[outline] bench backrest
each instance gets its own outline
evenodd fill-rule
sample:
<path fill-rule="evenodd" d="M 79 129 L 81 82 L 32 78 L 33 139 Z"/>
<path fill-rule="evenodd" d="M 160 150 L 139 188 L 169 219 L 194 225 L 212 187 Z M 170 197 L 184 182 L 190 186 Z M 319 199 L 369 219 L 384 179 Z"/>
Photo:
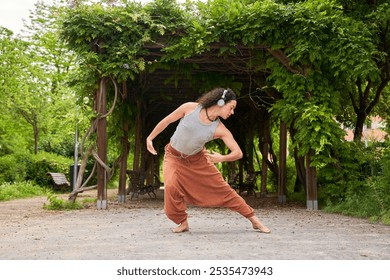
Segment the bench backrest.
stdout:
<path fill-rule="evenodd" d="M 69 186 L 70 184 L 65 175 L 66 174 L 61 173 L 57 173 L 49 172 L 46 174 L 50 175 L 54 182 L 57 186 L 61 186 L 65 185 Z"/>

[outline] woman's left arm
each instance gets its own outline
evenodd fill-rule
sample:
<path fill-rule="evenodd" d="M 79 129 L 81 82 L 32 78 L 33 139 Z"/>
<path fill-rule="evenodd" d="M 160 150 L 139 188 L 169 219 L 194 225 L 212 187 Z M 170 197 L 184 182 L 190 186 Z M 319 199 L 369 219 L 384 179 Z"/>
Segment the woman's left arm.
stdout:
<path fill-rule="evenodd" d="M 220 122 L 216 130 L 214 135 L 214 139 L 221 139 L 229 149 L 230 151 L 228 154 L 224 155 L 214 152 L 209 152 L 208 156 L 212 161 L 214 163 L 223 162 L 234 161 L 239 159 L 242 158 L 243 154 L 238 144 L 235 140 L 232 134 L 225 126 L 222 122 Z"/>

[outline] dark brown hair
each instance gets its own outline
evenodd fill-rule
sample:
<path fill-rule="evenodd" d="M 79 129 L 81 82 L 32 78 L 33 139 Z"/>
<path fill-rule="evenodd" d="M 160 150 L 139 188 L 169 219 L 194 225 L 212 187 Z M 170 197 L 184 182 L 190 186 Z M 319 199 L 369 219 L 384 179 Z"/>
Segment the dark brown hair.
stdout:
<path fill-rule="evenodd" d="M 227 91 L 224 98 L 225 104 L 232 100 L 237 100 L 236 95 L 231 88 L 215 88 L 210 91 L 205 93 L 197 99 L 197 102 L 204 108 L 208 108 L 216 104 L 222 97 L 225 90 Z"/>

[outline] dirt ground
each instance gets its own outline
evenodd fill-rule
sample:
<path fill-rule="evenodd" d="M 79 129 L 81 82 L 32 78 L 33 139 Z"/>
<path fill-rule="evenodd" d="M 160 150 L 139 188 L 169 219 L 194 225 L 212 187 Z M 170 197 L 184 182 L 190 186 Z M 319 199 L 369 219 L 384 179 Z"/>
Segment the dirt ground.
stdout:
<path fill-rule="evenodd" d="M 299 205 L 279 205 L 274 197 L 262 198 L 246 197 L 249 204 L 254 207 L 259 218 L 272 230 L 272 234 L 263 234 L 253 230 L 249 221 L 238 214 L 227 209 L 188 207 L 190 232 L 174 234 L 170 231 L 175 225 L 167 219 L 163 211 L 163 192 L 159 190 L 157 199 L 152 199 L 145 195 L 121 204 L 116 201 L 116 190 L 109 190 L 108 210 L 97 210 L 95 205 L 82 210 L 66 211 L 50 211 L 42 209 L 43 204 L 48 203 L 46 197 L 0 202 L 0 260 L 191 260 L 371 260 L 390 260 L 390 227 L 379 224 L 373 224 L 364 219 L 355 218 L 318 211 L 310 211 Z M 78 195 L 80 201 L 86 197 L 96 197 L 96 190 Z"/>

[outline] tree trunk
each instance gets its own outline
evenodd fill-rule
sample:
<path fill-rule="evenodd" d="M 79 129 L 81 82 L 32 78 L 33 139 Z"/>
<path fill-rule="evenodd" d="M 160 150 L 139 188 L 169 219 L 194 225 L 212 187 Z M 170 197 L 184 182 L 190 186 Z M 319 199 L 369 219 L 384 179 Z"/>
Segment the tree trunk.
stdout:
<path fill-rule="evenodd" d="M 354 141 L 361 141 L 363 134 L 363 130 L 364 124 L 366 120 L 367 116 L 367 115 L 364 111 L 362 112 L 358 112 L 357 114 L 357 118 L 354 133 Z"/>
<path fill-rule="evenodd" d="M 362 86 L 363 82 L 359 79 L 356 83 L 358 89 L 359 95 L 358 103 L 356 102 L 351 92 L 349 95 L 357 118 L 356 121 L 354 135 L 354 141 L 361 141 L 363 134 L 363 129 L 366 118 L 370 115 L 374 108 L 379 102 L 384 90 L 390 81 L 388 68 L 386 67 L 387 70 L 385 70 L 386 74 L 382 77 L 380 83 L 376 88 L 371 80 L 367 81 L 363 91 Z M 370 98 L 370 93 L 375 92 L 374 96 Z"/>
<path fill-rule="evenodd" d="M 39 133 L 38 123 L 37 121 L 37 117 L 36 114 L 33 118 L 33 125 L 32 123 L 33 127 L 34 139 L 34 154 L 37 154 L 38 152 Z"/>

